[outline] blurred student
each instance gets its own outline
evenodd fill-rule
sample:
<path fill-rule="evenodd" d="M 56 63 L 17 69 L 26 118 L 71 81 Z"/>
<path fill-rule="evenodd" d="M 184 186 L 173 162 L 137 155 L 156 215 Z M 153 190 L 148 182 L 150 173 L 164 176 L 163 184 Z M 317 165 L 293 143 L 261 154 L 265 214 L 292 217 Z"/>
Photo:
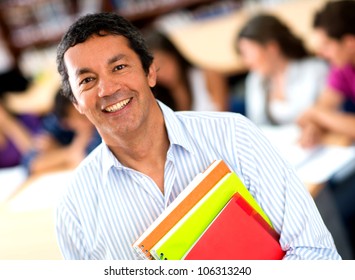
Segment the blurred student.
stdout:
<path fill-rule="evenodd" d="M 327 64 L 322 60 L 312 57 L 307 51 L 301 40 L 291 32 L 289 28 L 280 20 L 274 16 L 266 14 L 259 14 L 250 19 L 242 28 L 237 37 L 237 48 L 246 66 L 249 70 L 246 80 L 246 114 L 252 121 L 258 125 L 270 124 L 277 125 L 294 123 L 303 111 L 304 111 L 314 103 L 319 93 L 323 88 L 328 70 Z"/>
<path fill-rule="evenodd" d="M 156 64 L 158 68 L 157 86 L 154 90 L 156 97 L 175 110 L 214 111 L 225 111 L 229 109 L 228 100 L 229 96 L 227 79 L 221 74 L 209 69 L 202 69 L 194 66 L 189 63 L 166 36 L 162 33 L 156 30 L 149 30 L 146 35 L 146 41 L 149 47 L 154 54 Z"/>
<path fill-rule="evenodd" d="M 23 156 L 27 153 L 32 149 L 34 135 L 38 130 L 40 126 L 40 120 L 35 116 L 24 114 L 22 115 L 14 114 L 1 104 L 1 99 L 0 101 L 0 168 L 12 167 L 20 165 L 22 160 Z"/>
<path fill-rule="evenodd" d="M 319 143 L 325 133 L 330 133 L 341 134 L 355 140 L 355 33 L 355 1 L 337 1 L 328 3 L 315 15 L 314 22 L 314 26 L 318 41 L 318 53 L 330 62 L 332 66 L 327 81 L 327 86 L 320 96 L 315 106 L 306 111 L 299 120 L 299 124 L 302 129 L 302 136 L 299 142 L 305 147 L 311 147 Z"/>
<path fill-rule="evenodd" d="M 26 161 L 27 167 L 32 174 L 64 169 L 73 169 L 97 146 L 101 143 L 101 138 L 92 124 L 87 118 L 79 113 L 74 107 L 72 103 L 58 92 L 55 99 L 53 112 L 43 118 L 43 132 L 36 138 L 36 148 L 27 156 Z"/>
<path fill-rule="evenodd" d="M 4 101 L 6 95 L 10 92 L 20 94 L 25 92 L 29 85 L 30 81 L 22 72 L 16 62 L 15 58 L 5 40 L 1 28 L 0 29 L 0 111 L 0 168 L 12 167 L 20 165 L 23 157 L 27 153 L 32 149 L 33 142 L 32 142 L 34 134 L 40 129 L 40 118 L 34 114 L 15 113 L 8 109 Z"/>
<path fill-rule="evenodd" d="M 314 24 L 315 32 L 318 37 L 318 53 L 329 61 L 332 66 L 330 73 L 327 79 L 327 86 L 324 92 L 320 96 L 316 104 L 302 115 L 299 121 L 302 132 L 300 143 L 305 147 L 311 147 L 316 145 L 321 142 L 325 134 L 333 134 L 346 136 L 353 141 L 355 140 L 355 26 L 355 1 L 334 1 L 326 4 L 321 10 L 316 13 L 314 20 Z M 332 190 L 352 242 L 352 248 L 355 253 L 355 206 L 354 202 L 355 192 L 355 174 L 354 169 L 351 165 L 343 168 L 348 170 L 347 174 L 342 176 L 342 178 L 334 178 L 329 181 L 328 185 Z"/>

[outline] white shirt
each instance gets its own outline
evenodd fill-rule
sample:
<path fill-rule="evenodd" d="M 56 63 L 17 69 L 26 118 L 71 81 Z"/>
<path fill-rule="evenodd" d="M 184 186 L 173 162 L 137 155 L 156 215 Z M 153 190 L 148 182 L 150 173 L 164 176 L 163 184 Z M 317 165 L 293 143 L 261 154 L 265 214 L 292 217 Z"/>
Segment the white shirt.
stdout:
<path fill-rule="evenodd" d="M 284 92 L 285 96 L 285 101 L 274 101 L 269 104 L 272 116 L 278 124 L 289 124 L 294 123 L 301 113 L 314 104 L 318 96 L 322 91 L 325 85 L 326 79 L 328 72 L 328 65 L 322 60 L 314 58 L 308 58 L 302 60 L 290 62 L 287 69 L 286 79 Z M 252 120 L 255 124 L 260 125 L 270 124 L 266 112 L 266 96 L 267 94 L 262 77 L 256 73 L 252 72 L 247 75 L 245 92 L 246 104 L 246 114 L 248 118 Z"/>
<path fill-rule="evenodd" d="M 294 169 L 282 159 L 257 127 L 242 115 L 226 112 L 174 112 L 160 102 L 170 142 L 165 168 L 164 195 L 152 179 L 144 174 L 126 167 L 119 162 L 104 143 L 97 147 L 82 163 L 75 172 L 66 193 L 58 207 L 56 226 L 59 244 L 65 259 L 139 259 L 131 245 L 178 195 L 198 173 L 202 172 L 216 159 L 223 159 L 240 178 L 269 217 L 276 231 L 280 233 L 280 244 L 286 252 L 286 259 L 340 259 L 334 245 L 333 240 L 321 218 L 311 196 L 295 174 Z"/>

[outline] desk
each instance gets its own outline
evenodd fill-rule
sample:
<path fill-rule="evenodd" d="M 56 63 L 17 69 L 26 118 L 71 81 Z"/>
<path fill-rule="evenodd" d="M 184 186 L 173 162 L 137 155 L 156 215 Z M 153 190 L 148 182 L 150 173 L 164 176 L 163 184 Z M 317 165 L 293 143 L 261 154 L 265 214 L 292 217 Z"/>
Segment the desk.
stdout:
<path fill-rule="evenodd" d="M 70 175 L 70 171 L 59 171 L 31 178 L 23 184 L 12 198 L 0 205 L 0 259 L 21 259 L 49 260 L 63 259 L 57 244 L 55 233 L 55 221 L 54 210 L 59 198 L 65 189 L 66 181 Z"/>
<path fill-rule="evenodd" d="M 349 140 L 341 136 L 335 135 L 328 135 L 324 140 L 323 144 L 311 149 L 306 150 L 301 148 L 297 143 L 300 133 L 299 129 L 296 125 L 274 126 L 262 126 L 260 127 L 263 132 L 270 141 L 279 151 L 295 168 L 301 180 L 305 183 L 314 198 L 328 180 L 341 171 L 345 171 L 346 167 L 352 167 L 351 173 L 355 170 L 353 167 L 355 162 L 355 146 L 351 145 Z"/>
<path fill-rule="evenodd" d="M 266 11 L 278 16 L 286 22 L 295 33 L 305 40 L 306 46 L 312 50 L 314 43 L 311 38 L 313 16 L 316 10 L 324 4 L 327 0 L 303 0 L 291 1 L 292 0 L 275 5 L 263 7 L 259 5 L 255 5 L 238 10 L 230 14 L 219 17 L 189 23 L 181 27 L 173 28 L 167 31 L 170 38 L 176 46 L 188 60 L 197 65 L 206 68 L 212 68 L 225 73 L 230 73 L 243 72 L 246 70 L 242 62 L 235 49 L 235 39 L 238 32 L 250 16 L 260 11 Z"/>

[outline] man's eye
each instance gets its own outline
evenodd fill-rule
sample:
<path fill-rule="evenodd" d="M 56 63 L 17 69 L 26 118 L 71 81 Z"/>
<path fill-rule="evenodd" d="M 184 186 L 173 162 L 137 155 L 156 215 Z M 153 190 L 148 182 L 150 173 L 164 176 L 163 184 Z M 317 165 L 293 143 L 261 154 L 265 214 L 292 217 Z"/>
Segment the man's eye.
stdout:
<path fill-rule="evenodd" d="M 81 84 L 86 84 L 92 81 L 94 79 L 92 77 L 88 77 L 86 78 L 79 82 L 81 83 L 78 84 L 83 85 Z"/>
<path fill-rule="evenodd" d="M 114 67 L 114 71 L 121 70 L 125 68 L 127 66 L 123 64 L 120 65 L 118 65 Z"/>

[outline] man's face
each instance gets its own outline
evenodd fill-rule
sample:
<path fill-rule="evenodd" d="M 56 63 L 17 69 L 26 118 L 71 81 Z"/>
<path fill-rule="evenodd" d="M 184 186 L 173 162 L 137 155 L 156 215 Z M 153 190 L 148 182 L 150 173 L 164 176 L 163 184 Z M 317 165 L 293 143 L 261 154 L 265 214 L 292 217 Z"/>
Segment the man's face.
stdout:
<path fill-rule="evenodd" d="M 339 40 L 334 39 L 328 36 L 326 32 L 322 29 L 319 28 L 314 30 L 314 46 L 318 55 L 324 58 L 334 65 L 340 67 L 351 62 L 354 58 L 355 51 L 354 46 L 350 39 L 352 38 L 346 36 Z"/>
<path fill-rule="evenodd" d="M 151 66 L 147 75 L 144 71 L 141 62 L 138 56 L 129 46 L 128 40 L 122 36 L 117 36 L 109 35 L 101 37 L 95 35 L 83 43 L 78 44 L 68 49 L 64 56 L 65 64 L 68 72 L 70 85 L 77 102 L 75 106 L 80 113 L 85 114 L 90 121 L 94 124 L 104 140 L 108 140 L 113 135 L 119 136 L 127 133 L 131 133 L 140 128 L 146 119 L 149 111 L 150 105 L 156 102 L 150 88 L 154 86 L 156 81 L 155 65 Z"/>

